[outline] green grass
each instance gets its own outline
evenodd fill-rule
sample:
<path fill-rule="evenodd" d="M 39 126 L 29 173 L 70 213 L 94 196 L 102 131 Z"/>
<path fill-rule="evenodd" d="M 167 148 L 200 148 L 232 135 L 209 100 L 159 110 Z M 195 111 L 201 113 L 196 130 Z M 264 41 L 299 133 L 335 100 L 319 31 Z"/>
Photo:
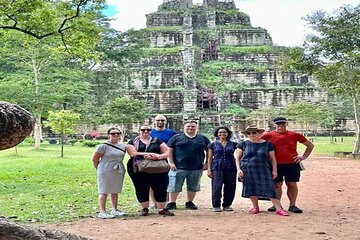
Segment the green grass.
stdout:
<path fill-rule="evenodd" d="M 43 144 L 40 150 L 34 150 L 33 147 L 27 144 L 23 144 L 17 147 L 0 152 L 0 216 L 10 217 L 13 221 L 26 222 L 53 223 L 58 222 L 71 221 L 95 215 L 98 211 L 97 194 L 96 172 L 92 165 L 91 159 L 94 148 L 83 147 L 78 143 L 73 146 L 69 145 L 65 146 L 65 158 L 60 158 L 60 145 L 55 145 Z M 313 140 L 315 145 L 314 153 L 333 155 L 334 151 L 351 151 L 354 141 L 354 137 L 344 137 L 341 143 L 341 138 L 337 138 L 337 142 L 331 145 L 329 137 L 319 137 Z M 126 175 L 123 191 L 119 196 L 120 208 L 133 215 L 137 213 L 139 206 L 134 194 L 134 188 L 128 175 Z"/>
<path fill-rule="evenodd" d="M 335 151 L 350 152 L 352 151 L 353 144 L 354 146 L 355 137 L 336 137 L 336 142 L 332 143 L 331 144 L 330 137 L 315 137 L 317 138 L 312 137 L 308 137 L 308 139 L 313 141 L 314 145 L 313 153 L 329 155 L 329 156 L 333 156 Z M 300 153 L 304 148 L 302 144 L 299 144 Z"/>
<path fill-rule="evenodd" d="M 93 168 L 91 159 L 94 149 L 85 147 L 79 145 L 71 146 L 65 146 L 65 158 L 60 158 L 60 145 L 55 145 L 43 144 L 40 150 L 34 150 L 32 146 L 24 145 L 0 152 L 0 215 L 10 218 L 14 221 L 26 222 L 24 221 L 50 223 L 62 221 L 70 221 L 93 215 L 98 211 L 97 193 L 96 170 Z M 123 189 L 119 199 L 120 208 L 134 213 L 138 206 L 134 193 L 132 183 L 127 175 Z M 109 199 L 108 206 L 110 206 Z"/>

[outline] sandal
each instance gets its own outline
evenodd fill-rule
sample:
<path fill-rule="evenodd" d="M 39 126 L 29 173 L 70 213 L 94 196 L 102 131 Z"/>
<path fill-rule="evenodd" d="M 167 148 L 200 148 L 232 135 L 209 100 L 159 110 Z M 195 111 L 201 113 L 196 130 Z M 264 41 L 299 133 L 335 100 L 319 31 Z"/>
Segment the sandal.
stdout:
<path fill-rule="evenodd" d="M 248 213 L 253 214 L 258 214 L 260 212 L 259 207 L 255 207 L 251 208 L 248 212 Z"/>
<path fill-rule="evenodd" d="M 289 216 L 289 215 L 285 210 L 281 209 L 281 210 L 276 211 L 276 214 L 280 216 Z"/>

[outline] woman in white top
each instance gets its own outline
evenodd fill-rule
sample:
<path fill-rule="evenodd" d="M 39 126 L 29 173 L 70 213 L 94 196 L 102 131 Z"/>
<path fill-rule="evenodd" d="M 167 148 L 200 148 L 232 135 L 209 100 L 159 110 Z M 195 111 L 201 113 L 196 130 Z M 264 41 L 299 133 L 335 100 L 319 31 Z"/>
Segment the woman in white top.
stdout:
<path fill-rule="evenodd" d="M 126 150 L 126 146 L 120 142 L 120 138 L 121 132 L 118 128 L 110 128 L 107 133 L 108 135 L 108 141 L 102 144 L 98 145 L 93 156 L 93 164 L 97 171 L 98 192 L 99 194 L 98 199 L 100 210 L 98 217 L 105 219 L 113 218 L 124 215 L 124 212 L 117 209 L 118 201 L 118 193 L 122 191 L 123 182 L 125 174 L 125 168 L 123 164 L 123 160 Z M 109 193 L 111 197 L 112 212 L 106 212 L 106 200 Z"/>

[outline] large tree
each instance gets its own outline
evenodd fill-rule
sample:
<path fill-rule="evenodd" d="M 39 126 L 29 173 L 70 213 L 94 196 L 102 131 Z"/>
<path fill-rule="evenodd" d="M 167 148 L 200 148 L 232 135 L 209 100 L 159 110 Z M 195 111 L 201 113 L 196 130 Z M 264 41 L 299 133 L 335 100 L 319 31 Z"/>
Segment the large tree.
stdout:
<path fill-rule="evenodd" d="M 42 113 L 49 111 L 48 107 L 70 102 L 80 102 L 78 98 L 89 86 L 82 81 L 84 74 L 80 72 L 68 71 L 74 70 L 74 66 L 78 65 L 86 60 L 96 58 L 95 46 L 102 30 L 100 9 L 101 11 L 104 1 L 91 1 L 81 0 L 65 1 L 39 0 L 37 1 L 2 1 L 0 5 L 0 32 L 1 43 L 0 47 L 2 62 L 6 62 L 6 67 L 2 68 L 3 72 L 0 71 L 0 88 L 13 92 L 17 89 L 22 88 L 21 94 L 8 95 L 12 101 L 19 103 L 27 100 L 26 105 L 30 105 L 35 118 L 34 136 L 36 149 L 40 148 Z"/>
<path fill-rule="evenodd" d="M 313 31 L 313 33 L 307 36 L 307 40 L 304 46 L 303 55 L 298 52 L 302 50 L 293 51 L 293 55 L 288 55 L 288 58 L 284 65 L 297 69 L 306 70 L 310 73 L 313 73 L 321 86 L 326 88 L 345 99 L 349 99 L 352 103 L 356 129 L 356 140 L 353 147 L 353 154 L 358 154 L 360 149 L 360 40 L 359 36 L 360 28 L 360 5 L 356 7 L 345 5 L 334 12 L 330 14 L 323 11 L 317 11 L 304 18 Z"/>

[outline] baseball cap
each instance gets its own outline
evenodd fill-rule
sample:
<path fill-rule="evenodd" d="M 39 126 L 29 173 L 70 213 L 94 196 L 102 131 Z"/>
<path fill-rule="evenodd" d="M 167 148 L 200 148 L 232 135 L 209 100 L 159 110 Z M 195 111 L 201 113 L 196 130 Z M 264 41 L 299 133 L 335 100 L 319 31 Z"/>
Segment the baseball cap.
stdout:
<path fill-rule="evenodd" d="M 282 123 L 287 123 L 288 122 L 287 118 L 283 117 L 277 117 L 273 119 L 273 121 L 275 124 Z"/>

